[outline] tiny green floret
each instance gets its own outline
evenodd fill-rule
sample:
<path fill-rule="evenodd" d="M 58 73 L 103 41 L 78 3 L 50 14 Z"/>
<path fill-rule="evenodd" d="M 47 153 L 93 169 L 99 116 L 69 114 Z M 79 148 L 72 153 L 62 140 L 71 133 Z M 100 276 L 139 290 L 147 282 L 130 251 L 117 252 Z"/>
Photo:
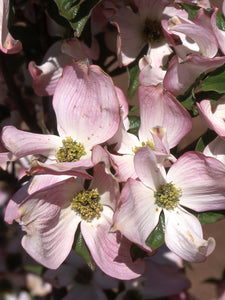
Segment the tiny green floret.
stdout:
<path fill-rule="evenodd" d="M 87 154 L 85 151 L 83 144 L 75 141 L 70 137 L 68 137 L 62 141 L 63 145 L 58 151 L 56 156 L 58 162 L 74 162 L 79 160 L 82 156 Z"/>
<path fill-rule="evenodd" d="M 73 198 L 71 206 L 81 217 L 84 221 L 90 222 L 95 218 L 99 218 L 103 209 L 103 207 L 100 202 L 100 196 L 96 188 L 91 190 L 83 191 L 79 193 Z"/>
<path fill-rule="evenodd" d="M 149 149 L 155 150 L 154 145 L 154 143 L 149 140 L 146 141 L 148 142 L 142 142 L 142 146 L 136 146 L 132 149 L 134 153 L 135 154 L 139 148 L 145 147 L 148 146 L 151 148 Z"/>
<path fill-rule="evenodd" d="M 173 210 L 178 205 L 180 197 L 181 197 L 182 193 L 181 189 L 180 188 L 176 188 L 173 183 L 167 183 L 167 184 L 159 186 L 156 192 L 154 192 L 155 202 L 159 207 L 164 208 L 168 210 Z"/>
<path fill-rule="evenodd" d="M 143 24 L 143 29 L 142 33 L 144 41 L 147 43 L 156 41 L 160 41 L 163 37 L 164 36 L 163 33 L 162 27 L 160 22 L 156 20 L 150 20 L 148 17 Z"/>

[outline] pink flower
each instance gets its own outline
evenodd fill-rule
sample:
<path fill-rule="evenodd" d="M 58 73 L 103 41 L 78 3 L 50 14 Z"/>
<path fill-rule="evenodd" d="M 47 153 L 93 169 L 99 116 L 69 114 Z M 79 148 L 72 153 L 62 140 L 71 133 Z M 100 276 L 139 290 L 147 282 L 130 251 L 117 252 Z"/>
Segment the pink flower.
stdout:
<path fill-rule="evenodd" d="M 206 57 L 211 58 L 215 57 L 218 51 L 218 45 L 217 40 L 214 34 L 213 29 L 211 23 L 212 13 L 200 8 L 196 16 L 192 21 L 187 18 L 184 18 L 179 16 L 175 16 L 169 19 L 168 21 L 164 20 L 163 23 L 163 27 L 166 33 L 169 44 L 171 44 L 175 50 L 178 56 L 183 60 L 189 54 L 197 54 L 202 55 Z"/>
<path fill-rule="evenodd" d="M 26 233 L 22 239 L 22 246 L 35 260 L 48 268 L 55 269 L 59 267 L 69 254 L 73 245 L 75 233 L 79 225 L 83 237 L 93 259 L 99 267 L 101 269 L 110 276 L 122 279 L 130 279 L 138 277 L 144 270 L 145 263 L 139 260 L 132 261 L 129 251 L 131 244 L 128 240 L 119 234 L 109 232 L 112 225 L 113 214 L 118 201 L 119 193 L 118 184 L 112 176 L 105 173 L 102 163 L 95 166 L 93 179 L 87 191 L 83 185 L 71 177 L 65 180 L 54 183 L 56 176 L 52 179 L 52 184 L 47 185 L 52 177 L 48 175 L 50 180 L 43 178 L 36 181 L 29 185 L 21 188 L 10 202 L 6 210 L 5 220 L 10 223 L 14 220 L 18 221 Z M 29 192 L 30 187 L 34 192 Z"/>
<path fill-rule="evenodd" d="M 219 136 L 217 136 L 214 140 L 207 145 L 203 152 L 206 156 L 210 156 L 215 158 L 219 160 L 223 163 L 225 164 L 225 139 L 224 139 Z"/>
<path fill-rule="evenodd" d="M 147 86 L 152 85 L 156 85 L 163 82 L 164 76 L 165 78 L 166 70 L 162 68 L 168 62 L 169 56 L 172 52 L 171 48 L 170 47 L 167 43 L 165 43 L 161 45 L 158 45 L 158 47 L 154 48 L 149 47 L 147 54 L 148 55 L 144 55 L 144 57 L 139 60 L 139 67 L 140 71 L 139 80 L 141 85 Z"/>
<path fill-rule="evenodd" d="M 154 84 L 162 83 L 165 89 L 166 89 L 176 96 L 185 92 L 203 72 L 207 73 L 223 65 L 225 61 L 225 57 L 216 57 L 218 50 L 218 44 L 214 33 L 212 24 L 214 13 L 208 14 L 204 9 L 200 9 L 192 22 L 185 16 L 174 14 L 174 16 L 168 20 L 164 19 L 161 21 L 166 42 L 159 47 L 160 55 L 158 52 L 158 47 L 155 49 L 149 50 L 147 55 L 139 61 L 140 73 L 139 80 L 142 85 L 148 86 Z M 167 71 L 162 69 L 171 50 L 168 46 L 169 45 L 175 50 L 176 54 L 170 61 Z"/>
<path fill-rule="evenodd" d="M 225 63 L 225 56 L 219 57 L 210 58 L 196 54 L 189 54 L 184 60 L 180 60 L 177 55 L 173 57 L 169 63 L 169 66 L 163 81 L 164 88 L 171 92 L 175 96 L 179 95 L 185 92 L 195 81 L 202 73 L 207 73 L 212 71 L 221 66 Z"/>
<path fill-rule="evenodd" d="M 175 16 L 168 20 L 163 20 L 162 22 L 163 30 L 169 45 L 171 45 L 175 51 L 177 55 L 172 58 L 169 64 L 167 72 L 161 70 L 157 74 L 162 75 L 164 88 L 171 92 L 175 96 L 182 94 L 189 88 L 202 73 L 207 73 L 223 65 L 225 61 L 224 57 L 216 57 L 218 50 L 218 44 L 214 33 L 212 24 L 214 13 L 209 13 L 201 7 L 196 16 L 192 21 L 187 18 L 183 18 L 182 16 Z M 140 78 L 141 83 L 147 85 L 151 84 L 151 81 L 154 74 L 147 74 L 141 71 Z"/>
<path fill-rule="evenodd" d="M 175 3 L 186 3 L 192 5 L 196 5 L 200 7 L 206 8 L 210 8 L 211 6 L 210 1 L 208 0 L 175 0 Z"/>
<path fill-rule="evenodd" d="M 127 7 L 121 7 L 115 10 L 115 15 L 113 19 L 113 23 L 117 28 L 118 32 L 117 43 L 117 53 L 120 66 L 129 64 L 136 59 L 143 47 L 148 44 L 153 48 L 158 49 L 158 58 L 165 54 L 161 50 L 166 42 L 161 25 L 161 20 L 175 14 L 188 15 L 185 11 L 176 9 L 174 6 L 169 6 L 170 2 L 166 0 L 152 0 L 148 1 L 138 0 L 134 0 L 134 6 L 137 11 L 137 13 Z M 169 48 L 168 44 L 166 48 Z"/>
<path fill-rule="evenodd" d="M 164 164 L 165 160 L 169 159 L 173 160 L 175 158 L 170 153 L 170 149 L 176 146 L 179 142 L 192 128 L 192 121 L 190 115 L 170 93 L 163 89 L 162 85 L 160 85 L 147 87 L 141 86 L 138 91 L 140 110 L 140 119 L 141 123 L 139 128 L 138 137 L 126 131 L 122 124 L 114 137 L 108 142 L 111 144 L 116 144 L 114 149 L 119 155 L 112 154 L 111 156 L 114 162 L 119 168 L 117 176 L 119 180 L 126 181 L 129 177 L 136 178 L 136 174 L 133 163 L 134 155 L 138 148 L 149 145 L 157 152 L 158 164 Z"/>
<path fill-rule="evenodd" d="M 48 134 L 35 134 L 19 130 L 12 126 L 7 126 L 3 128 L 2 140 L 6 148 L 15 155 L 17 159 L 29 155 L 41 155 L 45 162 L 36 159 L 33 163 L 31 172 L 40 173 L 58 173 L 77 174 L 84 173 L 84 169 L 92 167 L 93 163 L 91 158 L 93 147 L 106 141 L 114 135 L 118 128 L 120 119 L 119 110 L 119 104 L 114 86 L 111 78 L 104 73 L 99 67 L 94 65 L 88 66 L 83 63 L 73 63 L 65 67 L 62 78 L 59 81 L 53 99 L 53 105 L 56 115 L 59 136 Z"/>
<path fill-rule="evenodd" d="M 90 59 L 97 59 L 99 50 L 98 45 L 95 38 L 91 49 L 86 45 L 82 42 L 75 38 L 62 41 L 58 41 L 51 46 L 48 50 L 44 57 L 41 65 L 37 66 L 34 61 L 30 61 L 28 67 L 31 75 L 33 79 L 33 86 L 34 90 L 37 95 L 42 96 L 53 95 L 58 81 L 62 75 L 63 69 L 67 64 L 72 63 L 72 59 L 79 60 Z"/>
<path fill-rule="evenodd" d="M 144 247 L 147 239 L 158 223 L 160 215 L 163 211 L 165 219 L 165 243 L 170 250 L 185 260 L 192 262 L 200 262 L 205 260 L 207 256 L 211 254 L 215 247 L 215 241 L 212 237 L 204 241 L 200 221 L 186 209 L 190 209 L 199 212 L 224 209 L 225 205 L 225 166 L 220 161 L 197 152 L 187 152 L 174 163 L 170 168 L 167 174 L 163 167 L 158 168 L 156 162 L 156 158 L 153 151 L 148 147 L 138 149 L 134 159 L 135 169 L 140 180 L 129 179 L 126 184 L 122 192 L 121 205 L 115 214 L 113 230 L 118 230 L 132 241 L 143 247 Z"/>
<path fill-rule="evenodd" d="M 217 14 L 219 10 L 218 8 L 215 8 L 212 16 L 211 21 L 212 27 L 218 43 L 219 45 L 219 47 L 223 53 L 224 55 L 225 53 L 225 34 L 224 30 L 219 29 L 216 23 L 216 20 Z M 222 12 L 224 18 L 225 15 L 225 1 L 223 1 L 222 8 Z"/>

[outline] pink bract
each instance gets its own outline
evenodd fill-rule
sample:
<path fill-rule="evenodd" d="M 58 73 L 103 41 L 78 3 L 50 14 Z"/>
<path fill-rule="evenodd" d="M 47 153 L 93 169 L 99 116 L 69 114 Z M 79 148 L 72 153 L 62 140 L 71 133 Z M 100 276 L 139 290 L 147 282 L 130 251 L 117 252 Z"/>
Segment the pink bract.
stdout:
<path fill-rule="evenodd" d="M 178 56 L 174 56 L 171 60 L 169 64 L 168 70 L 164 78 L 163 83 L 164 88 L 171 92 L 172 94 L 176 96 L 184 93 L 195 81 L 203 72 L 208 73 L 221 66 L 225 63 L 225 57 L 219 57 L 209 58 L 196 54 L 189 54 L 184 60 L 180 60 Z"/>
<path fill-rule="evenodd" d="M 219 160 L 224 164 L 225 164 L 225 150 L 224 152 L 225 146 L 225 139 L 224 139 L 219 136 L 217 136 L 214 140 L 207 145 L 203 152 L 206 156 L 210 156 L 215 158 Z"/>
<path fill-rule="evenodd" d="M 186 208 L 199 212 L 224 209 L 225 205 L 224 187 L 225 167 L 220 161 L 197 152 L 188 152 L 183 155 L 172 165 L 167 174 L 163 167 L 159 168 L 157 165 L 155 153 L 148 147 L 138 149 L 134 159 L 135 169 L 140 181 L 129 178 L 122 192 L 121 205 L 119 210 L 115 213 L 113 229 L 119 231 L 132 241 L 143 247 L 146 246 L 145 242 L 150 234 L 156 226 L 159 220 L 160 213 L 164 212 L 165 222 L 165 242 L 170 250 L 185 260 L 193 262 L 200 262 L 205 260 L 207 256 L 211 254 L 215 247 L 215 242 L 213 238 L 204 241 L 201 225 L 197 218 L 185 209 Z M 161 185 L 165 187 L 168 183 L 172 183 L 175 187 L 180 189 L 179 203 L 170 208 L 166 208 L 155 203 L 155 193 Z"/>
<path fill-rule="evenodd" d="M 88 60 L 97 59 L 99 52 L 99 47 L 95 39 L 93 37 L 93 43 L 92 48 L 90 48 L 82 42 L 75 38 L 62 41 L 58 41 L 51 46 L 48 50 L 44 57 L 41 65 L 37 66 L 34 61 L 30 61 L 28 68 L 31 75 L 33 79 L 33 87 L 36 94 L 40 96 L 44 96 L 53 95 L 58 81 L 62 75 L 63 69 L 67 64 L 71 64 L 73 59 L 78 60 Z"/>
<path fill-rule="evenodd" d="M 216 104 L 217 105 L 211 105 L 210 100 L 203 100 L 199 103 L 197 103 L 198 108 L 200 116 L 204 120 L 208 127 L 216 132 L 221 138 L 225 139 L 225 125 L 224 121 L 225 113 L 225 99 L 221 98 Z"/>
<path fill-rule="evenodd" d="M 160 85 L 146 87 L 140 86 L 138 91 L 140 110 L 140 126 L 138 134 L 138 137 L 128 132 L 121 123 L 120 127 L 116 134 L 109 142 L 111 144 L 115 144 L 114 150 L 120 155 L 111 154 L 112 159 L 118 167 L 118 179 L 125 182 L 129 177 L 136 178 L 136 173 L 134 169 L 133 160 L 136 149 L 144 146 L 148 143 L 151 143 L 158 157 L 158 163 L 162 165 L 167 158 L 173 160 L 173 158 L 170 154 L 170 149 L 176 146 L 180 141 L 192 128 L 192 121 L 190 116 L 184 108 L 175 98 L 172 94 L 167 91 Z"/>
<path fill-rule="evenodd" d="M 130 9 L 126 7 L 120 7 L 117 9 L 115 9 L 115 14 L 112 19 L 112 23 L 116 26 L 118 31 L 117 44 L 117 53 L 119 64 L 120 66 L 129 64 L 136 59 L 138 55 L 144 46 L 148 44 L 153 48 L 157 48 L 163 46 L 166 42 L 165 37 L 160 37 L 159 41 L 152 40 L 148 42 L 145 38 L 145 27 L 147 28 L 146 31 L 151 30 L 156 31 L 156 29 L 148 28 L 148 22 L 158 22 L 160 27 L 160 23 L 163 18 L 167 18 L 175 14 L 187 15 L 185 11 L 177 9 L 173 6 L 170 6 L 170 2 L 166 0 L 149 0 L 151 1 L 136 0 L 134 3 L 138 12 L 134 12 Z"/>
<path fill-rule="evenodd" d="M 224 55 L 225 53 L 225 45 L 224 47 L 225 39 L 225 32 L 223 30 L 219 29 L 216 23 L 216 19 L 219 9 L 215 7 L 211 20 L 212 27 L 216 38 L 219 45 L 219 47 L 223 53 Z M 223 2 L 222 13 L 223 11 L 223 17 L 225 14 L 225 6 L 224 4 L 225 2 Z"/>
<path fill-rule="evenodd" d="M 6 148 L 15 155 L 17 159 L 31 154 L 36 155 L 42 155 L 48 160 L 44 163 L 36 159 L 33 166 L 35 173 L 61 173 L 74 174 L 79 168 L 83 174 L 84 169 L 92 167 L 93 163 L 91 159 L 92 151 L 93 147 L 106 141 L 114 135 L 118 128 L 120 119 L 119 110 L 119 104 L 114 86 L 111 78 L 104 73 L 98 66 L 92 65 L 88 66 L 84 63 L 75 63 L 75 62 L 65 67 L 62 78 L 58 82 L 53 101 L 53 106 L 55 111 L 59 136 L 47 134 L 35 134 L 19 130 L 12 126 L 7 126 L 3 128 L 2 140 Z M 70 136 L 74 140 L 83 144 L 86 154 L 82 156 L 80 160 L 73 162 L 57 162 L 57 151 L 62 145 L 62 141 Z"/>
<path fill-rule="evenodd" d="M 183 18 L 179 16 L 175 16 L 168 20 L 167 30 L 164 22 L 164 30 L 166 30 L 169 36 L 170 32 L 176 35 L 180 38 L 181 43 L 176 43 L 175 39 L 172 45 L 174 48 L 177 54 L 181 59 L 185 59 L 188 54 L 199 54 L 209 58 L 215 57 L 218 51 L 218 45 L 216 37 L 215 37 L 211 23 L 212 14 L 213 10 L 209 12 L 201 8 L 198 12 L 196 16 L 192 21 L 187 18 Z M 169 37 L 173 40 L 173 34 Z"/>
<path fill-rule="evenodd" d="M 98 218 L 96 216 L 92 221 L 87 221 L 77 212 L 72 208 L 71 204 L 74 197 L 84 189 L 83 185 L 73 178 L 65 179 L 52 184 L 43 186 L 44 181 L 37 180 L 32 186 L 33 192 L 27 190 L 28 186 L 23 188 L 15 199 L 15 203 L 12 198 L 10 206 L 7 209 L 5 218 L 9 223 L 16 219 L 26 232 L 22 240 L 22 244 L 27 253 L 40 263 L 51 269 L 55 269 L 59 267 L 66 258 L 71 250 L 74 240 L 74 236 L 79 224 L 83 237 L 96 264 L 108 275 L 121 279 L 130 279 L 138 277 L 144 272 L 145 263 L 140 260 L 132 261 L 129 251 L 131 244 L 128 240 L 117 233 L 109 233 L 112 223 L 112 219 L 119 195 L 118 185 L 112 176 L 105 173 L 103 165 L 97 164 L 94 169 L 94 176 L 89 189 L 97 189 L 100 196 L 100 200 L 103 210 Z M 58 179 L 54 176 L 53 181 Z"/>

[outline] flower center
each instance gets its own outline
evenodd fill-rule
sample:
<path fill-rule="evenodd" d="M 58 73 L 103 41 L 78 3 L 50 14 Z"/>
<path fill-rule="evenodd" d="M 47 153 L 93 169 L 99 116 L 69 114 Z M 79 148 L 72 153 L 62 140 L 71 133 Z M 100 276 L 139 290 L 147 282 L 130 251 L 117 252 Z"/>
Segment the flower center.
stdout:
<path fill-rule="evenodd" d="M 79 193 L 73 198 L 71 206 L 81 217 L 84 221 L 90 222 L 95 218 L 99 218 L 103 209 L 103 207 L 100 202 L 100 196 L 97 190 L 98 189 L 93 189 L 89 191 L 83 191 Z"/>
<path fill-rule="evenodd" d="M 164 208 L 168 210 L 172 210 L 173 209 L 177 206 L 179 202 L 179 198 L 181 197 L 182 193 L 181 189 L 180 188 L 176 188 L 172 183 L 167 183 L 167 184 L 159 186 L 156 192 L 154 192 L 155 202 L 158 206 Z"/>
<path fill-rule="evenodd" d="M 154 145 L 154 143 L 152 141 L 148 140 L 146 142 L 142 142 L 142 146 L 136 146 L 132 149 L 134 153 L 135 154 L 139 148 L 145 147 L 148 146 L 151 148 L 149 149 L 155 150 Z"/>
<path fill-rule="evenodd" d="M 155 20 L 151 20 L 148 18 L 147 18 L 144 23 L 143 26 L 143 30 L 142 32 L 143 38 L 146 43 L 150 42 L 157 41 L 161 40 L 163 36 L 163 31 L 160 22 Z"/>
<path fill-rule="evenodd" d="M 80 284 L 87 285 L 90 283 L 93 277 L 93 273 L 90 268 L 86 265 L 83 265 L 83 266 L 77 269 L 77 272 L 74 278 L 75 281 Z"/>
<path fill-rule="evenodd" d="M 68 137 L 62 141 L 63 145 L 64 146 L 60 147 L 56 155 L 58 163 L 59 162 L 73 162 L 78 161 L 81 157 L 82 156 L 87 154 L 82 143 L 79 143 L 75 141 L 70 137 Z"/>

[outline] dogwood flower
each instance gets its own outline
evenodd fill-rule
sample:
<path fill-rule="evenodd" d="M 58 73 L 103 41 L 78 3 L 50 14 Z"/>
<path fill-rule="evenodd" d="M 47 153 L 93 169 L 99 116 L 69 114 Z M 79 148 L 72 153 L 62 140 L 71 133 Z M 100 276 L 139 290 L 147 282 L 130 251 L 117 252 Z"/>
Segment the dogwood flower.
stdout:
<path fill-rule="evenodd" d="M 143 47 L 148 44 L 153 48 L 157 49 L 158 53 L 158 57 L 164 56 L 164 51 L 169 52 L 169 46 L 166 42 L 161 24 L 161 20 L 164 18 L 168 18 L 175 14 L 186 16 L 188 15 L 184 10 L 178 9 L 171 5 L 170 1 L 164 0 L 152 0 L 148 1 L 138 0 L 133 1 L 137 12 L 132 11 L 129 7 L 120 7 L 115 10 L 115 14 L 112 20 L 118 31 L 117 44 L 117 53 L 120 66 L 129 64 L 136 59 Z M 155 55 L 153 53 L 152 59 Z"/>
<path fill-rule="evenodd" d="M 211 8 L 211 5 L 209 0 L 175 0 L 175 3 L 186 3 L 192 5 L 196 5 L 200 7 L 207 8 Z"/>
<path fill-rule="evenodd" d="M 224 30 L 222 30 L 217 26 L 216 19 L 219 9 L 217 8 L 215 8 L 213 13 L 212 15 L 211 22 L 214 33 L 217 39 L 217 41 L 222 52 L 225 54 L 225 49 L 224 45 L 225 39 L 225 34 Z M 222 8 L 222 12 L 224 18 L 225 15 L 225 1 L 223 1 Z"/>
<path fill-rule="evenodd" d="M 79 226 L 80 226 L 81 233 L 93 259 L 101 270 L 110 276 L 120 279 L 129 279 L 139 277 L 144 271 L 145 263 L 139 259 L 133 262 L 129 251 L 131 244 L 127 239 L 119 234 L 109 232 L 112 225 L 113 214 L 118 201 L 119 193 L 118 185 L 114 178 L 110 174 L 106 174 L 102 164 L 99 164 L 94 167 L 94 174 L 93 179 L 88 189 L 86 191 L 83 185 L 72 177 L 47 185 L 46 180 L 43 187 L 43 181 L 38 180 L 32 184 L 33 194 L 28 191 L 29 186 L 20 188 L 22 189 L 12 198 L 6 210 L 5 220 L 10 223 L 14 220 L 18 221 L 26 233 L 22 239 L 22 245 L 29 255 L 41 264 L 51 269 L 55 269 L 59 267 L 69 254 L 72 248 L 74 240 L 74 236 Z"/>
<path fill-rule="evenodd" d="M 138 134 L 138 137 L 126 131 L 122 124 L 114 137 L 108 142 L 111 144 L 116 144 L 114 148 L 118 155 L 110 154 L 114 162 L 118 167 L 118 172 L 117 176 L 119 180 L 126 181 L 129 177 L 136 178 L 136 174 L 133 163 L 134 155 L 138 148 L 148 145 L 157 152 L 159 164 L 163 164 L 165 160 L 169 159 L 173 160 L 174 158 L 170 153 L 170 149 L 176 146 L 179 142 L 192 128 L 192 121 L 190 115 L 170 93 L 163 89 L 162 85 L 145 87 L 140 85 L 138 92 L 140 111 L 140 126 Z"/>
<path fill-rule="evenodd" d="M 147 54 L 142 57 L 139 61 L 139 67 L 140 71 L 139 78 L 140 84 L 145 86 L 156 85 L 163 82 L 164 76 L 165 78 L 166 70 L 162 67 L 168 62 L 169 56 L 172 52 L 171 48 L 166 43 L 162 45 L 157 47 L 158 48 L 153 48 L 149 47 Z M 160 51 L 161 55 L 158 55 Z"/>
<path fill-rule="evenodd" d="M 176 96 L 184 93 L 195 81 L 201 74 L 210 72 L 218 67 L 223 65 L 225 61 L 224 57 L 216 57 L 218 50 L 218 44 L 211 24 L 214 14 L 208 14 L 204 9 L 200 9 L 196 17 L 191 21 L 186 17 L 175 15 L 168 20 L 164 19 L 161 21 L 166 42 L 160 48 L 160 56 L 158 53 L 158 48 L 149 49 L 148 53 L 139 62 L 140 73 L 139 80 L 142 85 L 148 86 L 154 84 L 162 83 L 165 89 L 166 89 Z M 171 51 L 170 47 L 165 48 L 165 45 L 170 45 L 176 53 L 169 62 L 167 71 L 162 67 L 166 65 L 168 61 L 168 57 Z"/>
<path fill-rule="evenodd" d="M 76 170 L 81 169 L 89 168 L 93 166 L 91 158 L 93 147 L 106 141 L 114 135 L 118 128 L 120 119 L 119 110 L 119 104 L 114 86 L 110 77 L 105 74 L 99 67 L 94 65 L 88 66 L 84 63 L 75 63 L 75 62 L 65 67 L 62 78 L 58 82 L 53 101 L 53 105 L 56 115 L 59 136 L 48 134 L 35 134 L 16 129 L 14 126 L 7 126 L 3 128 L 2 139 L 4 145 L 17 159 L 29 155 L 40 155 L 46 160 L 44 163 L 38 160 L 34 161 L 31 172 L 46 172 L 59 173 L 68 172 L 66 174 L 79 175 L 79 171 L 75 174 Z"/>
<path fill-rule="evenodd" d="M 184 18 L 180 16 L 174 16 L 167 21 L 163 19 L 163 27 L 167 37 L 169 43 L 173 46 L 175 51 L 180 58 L 183 59 L 190 53 L 194 54 L 199 54 L 209 58 L 215 57 L 218 51 L 218 45 L 217 40 L 213 31 L 211 23 L 212 12 L 210 13 L 202 8 L 201 7 L 195 17 L 192 21 L 187 18 Z"/>
<path fill-rule="evenodd" d="M 207 73 L 223 65 L 225 61 L 223 57 L 216 57 L 218 50 L 218 44 L 211 24 L 213 20 L 214 13 L 209 13 L 205 10 L 202 7 L 198 12 L 195 18 L 191 22 L 188 18 L 184 18 L 181 16 L 175 15 L 168 20 L 162 20 L 162 24 L 167 43 L 172 46 L 176 53 L 176 55 L 170 60 L 167 72 L 161 69 L 157 70 L 151 63 L 141 70 L 139 78 L 141 83 L 147 86 L 156 80 L 159 82 L 163 80 L 163 87 L 176 96 L 182 94 L 189 88 L 202 73 Z"/>
<path fill-rule="evenodd" d="M 170 250 L 185 260 L 192 262 L 200 262 L 205 260 L 207 256 L 211 254 L 215 247 L 215 241 L 211 236 L 208 240 L 204 240 L 201 225 L 197 218 L 187 210 L 190 209 L 199 212 L 224 209 L 225 205 L 225 168 L 224 164 L 217 160 L 197 152 L 187 152 L 176 161 L 170 168 L 167 174 L 163 167 L 157 168 L 156 158 L 153 151 L 148 147 L 138 149 L 134 159 L 135 169 L 140 180 L 129 179 L 126 184 L 122 192 L 120 208 L 116 212 L 114 218 L 114 224 L 112 230 L 118 230 L 132 241 L 143 247 L 146 246 L 147 239 L 158 223 L 160 214 L 163 212 L 165 219 L 165 243 Z"/>
<path fill-rule="evenodd" d="M 163 84 L 164 88 L 171 92 L 172 94 L 176 96 L 184 93 L 195 81 L 202 73 L 208 73 L 223 65 L 225 62 L 225 56 L 210 58 L 196 54 L 189 54 L 184 60 L 180 60 L 178 56 L 176 55 L 170 60 L 169 64 L 168 69 L 163 80 Z"/>
<path fill-rule="evenodd" d="M 55 42 L 48 50 L 44 57 L 41 65 L 36 65 L 35 61 L 30 61 L 28 67 L 30 73 L 33 79 L 33 87 L 36 94 L 40 96 L 44 96 L 53 95 L 58 81 L 62 75 L 63 69 L 67 64 L 71 63 L 73 59 L 77 60 L 81 60 L 88 59 L 91 61 L 93 59 L 97 59 L 98 53 L 98 44 L 94 39 L 93 49 L 89 49 L 84 43 L 75 38 Z"/>

